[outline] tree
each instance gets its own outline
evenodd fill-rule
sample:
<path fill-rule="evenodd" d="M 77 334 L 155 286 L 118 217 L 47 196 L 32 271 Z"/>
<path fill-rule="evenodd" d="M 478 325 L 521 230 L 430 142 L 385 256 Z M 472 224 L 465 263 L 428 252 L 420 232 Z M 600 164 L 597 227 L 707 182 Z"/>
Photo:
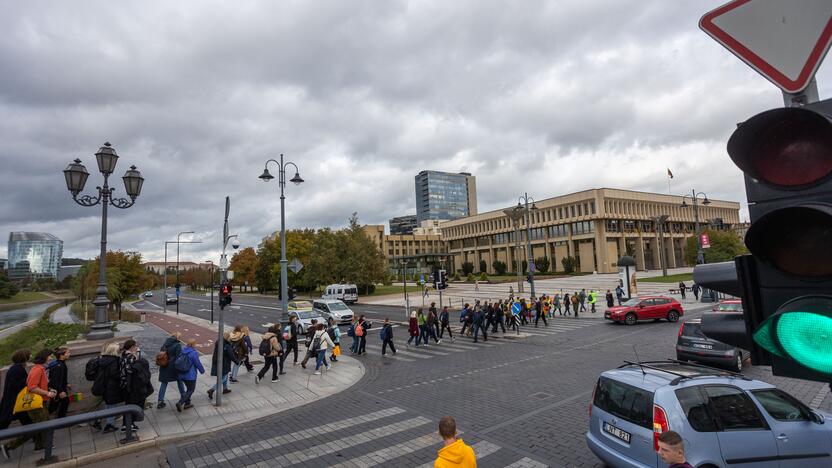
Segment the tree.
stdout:
<path fill-rule="evenodd" d="M 463 262 L 461 266 L 462 271 L 463 275 L 467 276 L 473 273 L 474 269 L 474 266 L 472 262 Z"/>
<path fill-rule="evenodd" d="M 482 273 L 486 273 L 487 268 L 487 264 L 485 260 L 480 260 L 479 265 L 479 271 Z"/>
<path fill-rule="evenodd" d="M 733 231 L 721 231 L 707 229 L 701 232 L 709 234 L 711 248 L 703 249 L 706 263 L 714 263 L 727 261 L 731 261 L 737 256 L 746 254 L 748 251 L 740 237 L 736 235 Z M 698 245 L 696 235 L 686 239 L 685 246 L 684 261 L 689 265 L 695 265 L 696 261 Z"/>
<path fill-rule="evenodd" d="M 351 279 L 359 288 L 365 290 L 368 295 L 374 290 L 375 284 L 383 281 L 386 274 L 385 259 L 374 243 L 365 233 L 358 221 L 357 213 L 353 213 L 349 220 L 349 226 L 343 231 L 344 239 L 344 254 L 341 258 L 347 279 Z"/>
<path fill-rule="evenodd" d="M 537 272 L 542 273 L 546 273 L 549 269 L 550 265 L 550 261 L 546 256 L 535 259 L 534 261 L 536 268 Z"/>
<path fill-rule="evenodd" d="M 257 270 L 258 264 L 257 252 L 251 247 L 247 247 L 235 253 L 232 258 L 229 267 L 230 270 L 234 271 L 234 282 L 239 285 L 245 288 L 246 281 L 251 287 L 256 283 L 255 275 Z"/>
<path fill-rule="evenodd" d="M 258 248 L 257 253 L 257 266 L 255 270 L 255 283 L 260 293 L 264 294 L 270 290 L 274 290 L 277 286 L 278 282 L 279 264 L 280 252 L 279 240 L 275 239 L 265 239 Z"/>
<path fill-rule="evenodd" d="M 111 307 L 120 312 L 122 304 L 124 300 L 152 287 L 154 279 L 142 266 L 141 255 L 137 252 L 107 251 L 106 256 L 107 267 L 106 279 L 108 298 L 111 302 Z M 90 300 L 95 297 L 95 292 L 98 282 L 99 262 L 97 258 L 95 261 L 86 264 L 79 270 L 77 286 L 73 288 L 77 298 L 84 300 Z"/>
<path fill-rule="evenodd" d="M 561 258 L 561 262 L 565 273 L 570 274 L 574 273 L 576 269 L 577 263 L 577 258 L 570 256 Z"/>
<path fill-rule="evenodd" d="M 506 263 L 498 260 L 497 260 L 492 263 L 492 267 L 493 267 L 497 275 L 503 275 L 507 272 L 507 267 Z"/>
<path fill-rule="evenodd" d="M 0 270 L 0 298 L 10 298 L 18 293 L 18 289 L 16 285 L 10 281 L 4 272 Z"/>

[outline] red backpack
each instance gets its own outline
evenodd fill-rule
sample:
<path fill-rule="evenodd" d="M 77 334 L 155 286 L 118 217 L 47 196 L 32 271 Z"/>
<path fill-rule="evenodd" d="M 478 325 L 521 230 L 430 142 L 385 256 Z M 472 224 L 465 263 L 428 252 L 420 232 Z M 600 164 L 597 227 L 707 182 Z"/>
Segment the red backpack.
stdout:
<path fill-rule="evenodd" d="M 364 334 L 364 328 L 363 324 L 357 323 L 359 324 L 356 324 L 354 332 L 355 336 L 360 337 L 362 337 Z"/>

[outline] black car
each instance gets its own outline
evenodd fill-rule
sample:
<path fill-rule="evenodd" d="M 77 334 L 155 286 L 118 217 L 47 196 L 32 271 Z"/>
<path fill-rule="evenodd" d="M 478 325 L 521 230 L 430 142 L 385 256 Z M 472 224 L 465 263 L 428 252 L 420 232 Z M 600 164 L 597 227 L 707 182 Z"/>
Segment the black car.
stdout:
<path fill-rule="evenodd" d="M 743 360 L 748 357 L 748 353 L 740 349 L 713 339 L 709 338 L 702 332 L 700 319 L 689 319 L 681 324 L 677 340 L 676 349 L 677 359 L 681 361 L 692 361 L 705 364 L 722 366 L 736 372 L 741 372 Z"/>

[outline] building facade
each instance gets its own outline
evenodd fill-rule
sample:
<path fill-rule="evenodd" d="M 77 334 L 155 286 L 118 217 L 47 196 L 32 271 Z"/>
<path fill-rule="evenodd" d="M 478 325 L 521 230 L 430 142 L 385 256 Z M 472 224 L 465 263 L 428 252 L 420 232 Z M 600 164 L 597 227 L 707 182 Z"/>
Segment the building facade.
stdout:
<path fill-rule="evenodd" d="M 687 207 L 682 207 L 682 197 L 617 189 L 598 188 L 537 201 L 535 210 L 530 212 L 530 235 L 534 258 L 547 257 L 550 261 L 549 271 L 563 271 L 562 259 L 569 256 L 577 260 L 577 270 L 583 272 L 612 273 L 617 271 L 617 260 L 624 255 L 634 256 L 638 270 L 660 269 L 663 259 L 669 268 L 684 266 L 684 244 L 686 239 L 695 235 L 693 207 L 688 199 Z M 447 242 L 452 270 L 459 271 L 463 262 L 471 262 L 477 271 L 481 260 L 485 261 L 488 273 L 494 273 L 493 263 L 498 260 L 506 263 L 510 272 L 513 268 L 513 262 L 526 260 L 526 235 L 525 210 L 518 212 L 512 207 L 442 223 L 442 239 Z M 711 200 L 708 205 L 698 204 L 700 227 L 708 227 L 709 220 L 720 219 L 722 228 L 728 231 L 739 222 L 739 202 Z M 661 256 L 659 236 L 654 218 L 668 215 L 663 236 L 665 253 Z M 512 216 L 519 220 L 515 225 Z"/>
<path fill-rule="evenodd" d="M 389 227 L 389 231 L 391 235 L 405 235 L 413 233 L 413 229 L 417 227 L 417 219 L 416 215 L 406 215 L 408 216 L 403 216 L 392 218 L 388 221 Z"/>
<path fill-rule="evenodd" d="M 63 251 L 63 242 L 52 234 L 35 232 L 10 232 L 8 246 L 8 277 L 12 280 L 18 280 L 44 278 L 50 278 L 57 279 L 59 272 Z"/>
<path fill-rule="evenodd" d="M 417 224 L 427 220 L 449 220 L 461 218 L 477 214 L 476 187 L 476 178 L 468 173 L 451 173 L 435 171 L 421 171 L 415 178 L 415 194 L 417 213 Z"/>
<path fill-rule="evenodd" d="M 416 274 L 429 273 L 433 265 L 442 266 L 447 265 L 447 248 L 440 235 L 384 235 L 384 225 L 365 225 L 363 228 L 366 234 L 387 260 L 388 270 L 395 274 L 406 270 L 408 275 Z"/>

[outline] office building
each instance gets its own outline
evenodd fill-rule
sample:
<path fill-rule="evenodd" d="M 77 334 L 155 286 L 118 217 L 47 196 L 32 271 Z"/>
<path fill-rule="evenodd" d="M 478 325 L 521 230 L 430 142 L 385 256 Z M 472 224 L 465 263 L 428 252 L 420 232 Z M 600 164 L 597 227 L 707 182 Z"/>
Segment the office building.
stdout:
<path fill-rule="evenodd" d="M 366 225 L 362 227 L 366 234 L 386 259 L 388 264 L 388 270 L 392 273 L 399 273 L 406 267 L 408 275 L 415 274 L 430 274 L 432 265 L 447 265 L 447 248 L 440 235 L 384 235 L 384 225 Z"/>
<path fill-rule="evenodd" d="M 450 173 L 435 171 L 422 171 L 415 178 L 415 192 L 418 224 L 426 220 L 452 220 L 477 214 L 476 187 L 475 177 L 468 173 Z"/>
<path fill-rule="evenodd" d="M 612 273 L 617 271 L 617 260 L 624 254 L 634 256 L 638 270 L 660 269 L 664 258 L 669 268 L 686 266 L 684 260 L 685 239 L 695 235 L 693 206 L 688 198 L 686 207 L 682 207 L 682 197 L 617 189 L 598 188 L 536 201 L 535 205 L 537 209 L 531 212 L 530 235 L 534 258 L 547 257 L 550 261 L 550 271 L 563 272 L 562 259 L 568 256 L 577 258 L 577 271 L 584 272 Z M 496 259 L 505 263 L 511 271 L 515 257 L 520 262 L 526 259 L 526 225 L 521 216 L 517 225 L 513 224 L 514 206 L 504 210 L 497 210 L 442 223 L 442 238 L 447 244 L 453 270 L 459 271 L 463 262 L 470 262 L 476 266 L 485 261 L 488 273 L 494 273 L 493 264 Z M 723 230 L 731 230 L 739 221 L 739 202 L 712 200 L 706 205 L 699 204 L 700 228 L 709 227 L 709 220 L 720 219 L 719 224 Z M 669 215 L 663 230 L 665 255 L 660 255 L 659 239 L 653 217 Z"/>
<path fill-rule="evenodd" d="M 407 215 L 393 218 L 389 220 L 389 231 L 391 235 L 403 235 L 412 234 L 414 229 L 417 225 L 417 219 L 416 215 Z"/>
<path fill-rule="evenodd" d="M 8 246 L 8 277 L 12 280 L 18 280 L 44 278 L 53 278 L 57 280 L 63 251 L 63 242 L 55 236 L 48 233 L 26 232 L 10 232 Z"/>

